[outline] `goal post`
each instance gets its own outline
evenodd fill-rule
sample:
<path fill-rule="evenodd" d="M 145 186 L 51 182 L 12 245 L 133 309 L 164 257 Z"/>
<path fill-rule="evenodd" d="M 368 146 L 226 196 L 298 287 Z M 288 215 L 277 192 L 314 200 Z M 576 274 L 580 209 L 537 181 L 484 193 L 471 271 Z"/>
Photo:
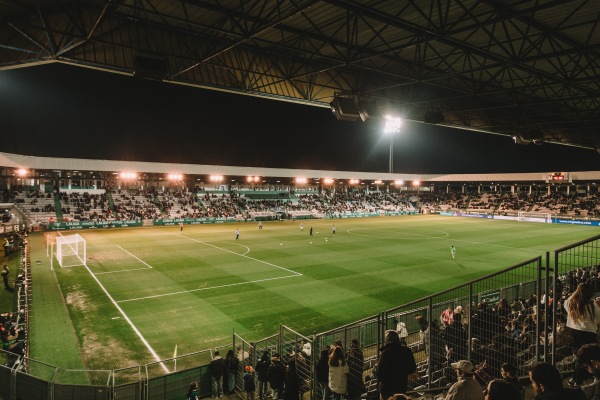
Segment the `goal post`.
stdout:
<path fill-rule="evenodd" d="M 520 211 L 518 213 L 518 220 L 526 222 L 533 222 L 552 223 L 552 214 L 550 213 L 528 212 Z"/>
<path fill-rule="evenodd" d="M 86 241 L 82 236 L 78 234 L 66 236 L 58 236 L 55 238 L 56 248 L 55 256 L 60 266 L 64 268 L 67 267 L 71 267 L 81 265 L 87 266 L 86 261 Z"/>

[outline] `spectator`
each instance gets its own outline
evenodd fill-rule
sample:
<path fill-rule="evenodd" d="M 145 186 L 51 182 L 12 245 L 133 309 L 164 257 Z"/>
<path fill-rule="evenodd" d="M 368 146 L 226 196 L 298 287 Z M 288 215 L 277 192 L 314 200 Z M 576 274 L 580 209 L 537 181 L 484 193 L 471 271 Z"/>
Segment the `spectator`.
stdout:
<path fill-rule="evenodd" d="M 255 385 L 254 372 L 252 367 L 248 365 L 248 366 L 245 367 L 245 372 L 243 378 L 244 386 L 244 390 L 246 394 L 246 400 L 254 400 Z"/>
<path fill-rule="evenodd" d="M 460 360 L 450 365 L 455 369 L 458 381 L 449 388 L 447 395 L 442 399 L 447 400 L 483 400 L 484 398 L 482 387 L 474 378 L 474 366 L 469 360 Z"/>
<path fill-rule="evenodd" d="M 318 391 L 317 400 L 325 400 L 329 399 L 329 389 L 328 385 L 329 375 L 329 367 L 328 363 L 329 353 L 328 349 L 322 349 L 319 358 L 315 364 L 315 373 L 318 385 Z"/>
<path fill-rule="evenodd" d="M 198 400 L 199 398 L 198 392 L 199 390 L 199 386 L 197 382 L 192 382 L 194 383 L 191 383 L 186 396 L 187 396 L 186 399 L 189 400 Z"/>
<path fill-rule="evenodd" d="M 357 339 L 352 339 L 350 347 L 346 357 L 349 369 L 348 380 L 348 393 L 347 398 L 350 400 L 356 400 L 360 399 L 362 394 L 366 392 L 366 388 L 363 379 L 363 372 L 364 356 Z"/>
<path fill-rule="evenodd" d="M 268 369 L 267 376 L 272 392 L 272 400 L 279 400 L 284 388 L 285 371 L 278 353 L 275 353 L 271 359 L 271 364 Z"/>
<path fill-rule="evenodd" d="M 310 358 L 311 356 L 311 344 L 306 338 L 302 339 L 302 345 L 301 352 L 303 352 L 305 356 L 305 358 Z"/>
<path fill-rule="evenodd" d="M 501 367 L 500 373 L 503 379 L 511 384 L 515 387 L 519 394 L 519 400 L 523 400 L 525 393 L 525 388 L 519 381 L 516 375 L 516 370 L 513 365 L 508 363 L 504 363 Z"/>
<path fill-rule="evenodd" d="M 285 375 L 285 381 L 284 400 L 300 400 L 300 387 L 298 373 L 296 367 L 296 358 L 291 358 L 288 363 L 286 368 Z"/>
<path fill-rule="evenodd" d="M 239 366 L 239 360 L 234 354 L 233 350 L 229 349 L 227 353 L 225 359 L 226 380 L 225 391 L 228 395 L 234 394 L 237 374 Z"/>
<path fill-rule="evenodd" d="M 520 395 L 515 386 L 505 380 L 496 379 L 489 382 L 489 383 L 485 392 L 486 395 L 485 400 L 520 400 Z"/>
<path fill-rule="evenodd" d="M 535 400 L 587 400 L 581 388 L 564 388 L 563 385 L 560 373 L 555 367 L 548 363 L 543 362 L 539 362 L 530 367 L 529 376 L 535 395 L 536 393 Z"/>
<path fill-rule="evenodd" d="M 257 375 L 259 387 L 259 400 L 263 400 L 266 399 L 268 392 L 268 371 L 270 363 L 268 351 L 264 351 L 260 359 L 255 366 L 255 370 Z"/>
<path fill-rule="evenodd" d="M 225 364 L 224 359 L 221 358 L 219 351 L 215 351 L 215 356 L 211 362 L 209 367 L 211 372 L 212 386 L 212 398 L 223 397 L 223 377 L 225 370 Z"/>
<path fill-rule="evenodd" d="M 587 369 L 587 371 L 594 376 L 594 381 L 589 384 L 581 386 L 581 388 L 584 392 L 588 400 L 600 400 L 600 345 L 593 343 L 595 344 L 587 344 L 582 347 L 576 352 L 578 364 Z"/>
<path fill-rule="evenodd" d="M 567 312 L 567 327 L 571 328 L 573 337 L 573 348 L 578 349 L 585 344 L 597 342 L 597 328 L 600 323 L 600 302 L 594 300 L 594 287 L 587 283 L 581 283 L 577 287 L 573 294 L 565 300 L 564 307 Z M 587 373 L 576 361 L 572 377 L 569 383 L 580 385 L 586 377 Z"/>
<path fill-rule="evenodd" d="M 416 371 L 416 363 L 411 350 L 407 346 L 402 346 L 397 332 L 392 330 L 385 331 L 385 343 L 380 352 L 378 364 L 377 375 L 381 397 L 386 399 L 397 393 L 406 393 L 408 382 L 408 376 Z"/>
<path fill-rule="evenodd" d="M 441 313 L 440 317 L 441 323 L 445 326 L 451 325 L 453 321 L 453 316 L 454 314 L 451 305 L 447 305 L 449 306 Z"/>
<path fill-rule="evenodd" d="M 349 372 L 349 368 L 346 361 L 342 347 L 336 346 L 331 354 L 330 354 L 328 363 L 329 367 L 329 373 L 328 386 L 332 393 L 333 400 L 339 400 L 347 393 L 347 376 Z"/>

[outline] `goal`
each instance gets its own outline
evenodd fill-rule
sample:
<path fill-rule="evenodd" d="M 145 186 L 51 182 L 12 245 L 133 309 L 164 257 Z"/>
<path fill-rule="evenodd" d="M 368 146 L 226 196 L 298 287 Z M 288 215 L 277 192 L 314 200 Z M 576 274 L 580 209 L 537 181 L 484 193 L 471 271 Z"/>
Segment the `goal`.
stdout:
<path fill-rule="evenodd" d="M 518 214 L 518 220 L 521 221 L 530 222 L 534 222 L 551 223 L 552 221 L 552 215 L 549 213 L 545 213 L 527 212 L 519 211 Z"/>
<path fill-rule="evenodd" d="M 71 267 L 81 265 L 87 266 L 86 261 L 86 240 L 78 234 L 66 236 L 56 236 L 55 240 L 56 246 L 56 258 L 60 266 L 64 268 L 67 267 Z"/>

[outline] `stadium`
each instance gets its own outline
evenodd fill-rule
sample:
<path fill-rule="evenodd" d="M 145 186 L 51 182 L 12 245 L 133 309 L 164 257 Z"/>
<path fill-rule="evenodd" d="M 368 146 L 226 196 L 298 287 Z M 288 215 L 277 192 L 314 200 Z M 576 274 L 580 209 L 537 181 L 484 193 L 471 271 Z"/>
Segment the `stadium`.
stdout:
<path fill-rule="evenodd" d="M 0 152 L 0 202 L 3 255 L 1 399 L 194 399 L 191 389 L 198 382 L 198 397 L 249 398 L 246 382 L 263 382 L 244 367 L 258 368 L 259 359 L 285 366 L 286 400 L 373 399 L 406 392 L 410 399 L 444 398 L 457 380 L 458 360 L 471 360 L 481 393 L 509 367 L 521 391 L 518 398 L 532 399 L 539 387 L 530 384 L 529 370 L 545 361 L 560 375 L 564 387 L 592 382 L 589 376 L 578 374 L 579 336 L 566 326 L 569 317 L 564 304 L 583 284 L 600 294 L 598 171 L 596 166 L 598 115 L 597 58 L 574 55 L 595 53 L 594 18 L 600 15 L 598 4 L 510 4 L 507 8 L 481 1 L 447 2 L 435 11 L 420 0 L 404 6 L 375 2 L 259 1 L 243 6 L 234 2 L 114 2 L 77 0 L 67 5 L 50 1 L 31 8 L 26 2 L 3 4 L 7 16 L 0 26 L 0 81 L 10 95 L 0 103 L 14 137 Z M 166 86 L 184 86 L 172 108 L 145 109 L 143 124 L 133 125 L 113 107 L 80 109 L 66 89 L 57 104 L 61 123 L 49 116 L 47 131 L 33 128 L 36 117 L 23 98 L 46 99 L 11 70 L 24 66 L 52 73 L 55 63 L 117 73 L 124 100 L 128 80 L 163 97 Z M 178 114 L 174 109 L 195 111 L 180 99 L 204 88 L 326 109 L 332 121 L 352 124 L 338 132 L 317 123 L 302 137 L 302 120 L 283 142 L 257 133 L 269 123 L 238 111 L 226 121 L 209 99 L 198 116 Z M 428 159 L 432 172 L 422 173 L 410 163 L 396 111 L 406 126 L 423 136 L 443 128 L 509 141 L 514 150 L 498 164 L 483 165 L 477 155 L 489 154 L 461 142 L 463 166 L 446 161 L 458 158 L 453 146 L 441 163 L 413 148 L 416 158 Z M 393 336 L 416 362 L 400 389 L 389 393 L 379 364 Z M 316 365 L 340 349 L 350 368 L 340 394 L 318 376 Z M 183 118 L 215 130 L 188 137 L 184 125 L 155 137 L 151 125 L 168 126 Z M 353 134 L 363 129 L 388 134 L 373 145 Z M 277 387 L 271 381 L 257 396 L 277 400 Z M 227 371 L 216 380 L 214 361 L 224 357 Z M 507 43 L 516 45 L 511 63 L 506 60 Z M 82 128 L 74 115 L 80 113 L 91 122 Z M 533 45 L 536 33 L 553 43 Z M 258 147 L 251 147 L 243 136 L 257 136 Z M 85 83 L 84 88 L 100 95 L 101 88 Z M 437 19 L 454 23 L 432 29 Z M 533 153 L 544 155 L 544 162 L 534 161 Z M 239 118 L 247 127 L 228 125 Z M 327 132 L 338 139 L 329 147 Z M 164 113 L 161 123 L 150 115 Z"/>

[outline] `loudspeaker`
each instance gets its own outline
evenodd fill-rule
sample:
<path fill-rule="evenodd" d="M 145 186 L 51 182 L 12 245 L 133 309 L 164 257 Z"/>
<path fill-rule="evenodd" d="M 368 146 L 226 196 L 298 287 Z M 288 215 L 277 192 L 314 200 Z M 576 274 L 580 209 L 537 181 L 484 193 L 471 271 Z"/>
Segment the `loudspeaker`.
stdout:
<path fill-rule="evenodd" d="M 137 78 L 148 79 L 152 80 L 163 81 L 167 74 L 167 63 L 165 59 L 153 59 L 145 57 L 139 56 L 134 57 L 134 71 L 133 76 Z"/>
<path fill-rule="evenodd" d="M 353 98 L 347 97 L 341 97 L 335 96 L 333 101 L 330 104 L 331 109 L 333 114 L 339 120 L 351 121 L 355 121 L 359 119 L 360 115 L 359 109 L 355 102 Z"/>

